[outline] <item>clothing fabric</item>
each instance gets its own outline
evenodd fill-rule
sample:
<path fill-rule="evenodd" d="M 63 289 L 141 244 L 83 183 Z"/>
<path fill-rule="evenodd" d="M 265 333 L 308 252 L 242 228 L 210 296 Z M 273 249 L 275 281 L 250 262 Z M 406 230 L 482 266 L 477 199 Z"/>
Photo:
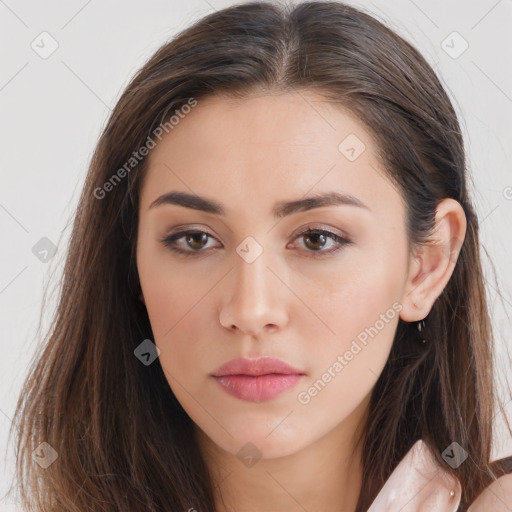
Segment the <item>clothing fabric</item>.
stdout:
<path fill-rule="evenodd" d="M 447 471 L 439 468 L 430 449 L 422 440 L 418 440 L 411 448 L 392 473 L 368 510 L 368 512 L 457 512 L 461 502 L 462 488 L 459 480 Z M 512 510 L 512 473 L 500 477 L 484 490 L 466 511 L 468 512 L 504 512 Z"/>

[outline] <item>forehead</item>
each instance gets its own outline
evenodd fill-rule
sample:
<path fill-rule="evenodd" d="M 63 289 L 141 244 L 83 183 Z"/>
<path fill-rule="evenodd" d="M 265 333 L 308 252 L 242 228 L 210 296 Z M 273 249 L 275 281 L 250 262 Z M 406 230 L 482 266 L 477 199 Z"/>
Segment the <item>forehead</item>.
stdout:
<path fill-rule="evenodd" d="M 158 195 L 171 190 L 179 190 L 204 196 L 224 198 L 228 204 L 243 204 L 256 207 L 262 200 L 272 202 L 285 198 L 297 198 L 305 195 L 310 191 L 315 193 L 333 190 L 354 195 L 367 204 L 379 198 L 396 201 L 396 192 L 379 168 L 374 145 L 368 131 L 350 112 L 327 102 L 310 90 L 280 94 L 260 93 L 241 100 L 225 96 L 210 96 L 200 100 L 187 114 L 182 114 L 179 121 L 149 153 L 147 170 L 141 196 L 141 208 L 146 208 Z M 387 199 L 383 184 L 389 189 Z"/>

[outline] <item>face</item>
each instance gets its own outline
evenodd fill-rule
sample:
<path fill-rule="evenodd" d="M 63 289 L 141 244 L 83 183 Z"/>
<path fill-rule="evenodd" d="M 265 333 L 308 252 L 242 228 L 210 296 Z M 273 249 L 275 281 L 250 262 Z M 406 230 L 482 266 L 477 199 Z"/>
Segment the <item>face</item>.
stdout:
<path fill-rule="evenodd" d="M 368 131 L 347 112 L 326 103 L 312 92 L 255 95 L 240 101 L 219 96 L 202 99 L 151 151 L 141 193 L 137 247 L 137 264 L 142 291 L 164 373 L 175 396 L 203 434 L 217 446 L 235 455 L 250 442 L 267 458 L 287 456 L 313 443 L 361 411 L 388 358 L 396 329 L 407 276 L 408 260 L 404 205 L 400 195 L 382 173 Z M 223 364 L 238 357 L 254 359 L 264 355 L 277 358 L 299 370 L 300 376 L 258 378 L 245 376 L 222 380 L 239 391 L 233 396 L 212 374 Z M 166 199 L 155 200 L 170 192 L 191 194 L 214 202 L 222 211 L 195 209 Z M 332 193 L 351 198 L 336 204 L 307 202 L 296 208 L 283 204 Z M 270 396 L 277 387 L 282 392 Z"/>

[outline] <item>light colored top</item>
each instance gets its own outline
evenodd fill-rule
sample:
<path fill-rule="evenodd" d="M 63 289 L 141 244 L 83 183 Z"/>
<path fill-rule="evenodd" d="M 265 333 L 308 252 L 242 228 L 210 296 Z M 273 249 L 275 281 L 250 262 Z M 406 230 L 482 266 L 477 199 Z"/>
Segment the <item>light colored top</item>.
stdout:
<path fill-rule="evenodd" d="M 438 467 L 432 453 L 428 447 L 422 440 L 418 440 L 400 462 L 391 475 L 369 508 L 367 512 L 456 512 L 460 504 L 462 491 L 460 481 L 448 472 Z M 512 473 L 500 477 L 486 488 L 477 498 L 467 510 L 467 512 L 510 512 L 512 508 Z"/>

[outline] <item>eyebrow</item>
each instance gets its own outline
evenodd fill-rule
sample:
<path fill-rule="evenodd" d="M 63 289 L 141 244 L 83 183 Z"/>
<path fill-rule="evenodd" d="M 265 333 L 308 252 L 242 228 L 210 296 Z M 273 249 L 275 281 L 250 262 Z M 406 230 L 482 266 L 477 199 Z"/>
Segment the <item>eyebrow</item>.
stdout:
<path fill-rule="evenodd" d="M 282 218 L 300 212 L 311 210 L 317 208 L 333 206 L 354 206 L 371 211 L 369 207 L 357 198 L 349 194 L 334 192 L 328 192 L 326 193 L 318 194 L 295 200 L 287 201 L 280 201 L 275 204 L 272 211 L 275 218 Z M 150 204 L 149 209 L 166 204 L 176 205 L 221 216 L 226 216 L 226 210 L 220 203 L 215 200 L 184 192 L 176 191 L 171 191 L 160 196 Z"/>

